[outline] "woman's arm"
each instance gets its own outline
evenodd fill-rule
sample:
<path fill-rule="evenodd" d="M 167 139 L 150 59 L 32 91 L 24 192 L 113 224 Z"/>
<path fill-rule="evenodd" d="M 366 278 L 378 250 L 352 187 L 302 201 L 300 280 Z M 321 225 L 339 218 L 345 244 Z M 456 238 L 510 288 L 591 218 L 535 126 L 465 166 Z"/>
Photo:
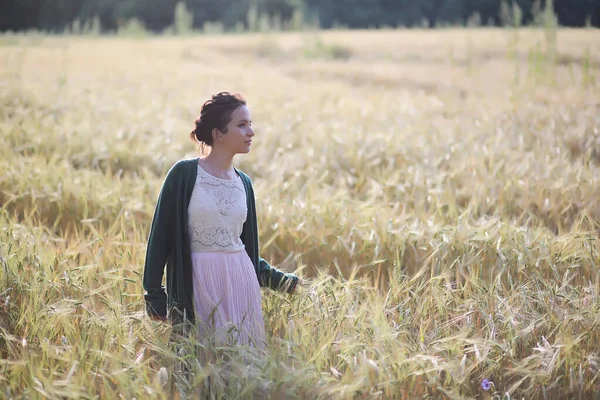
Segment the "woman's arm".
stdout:
<path fill-rule="evenodd" d="M 268 287 L 274 290 L 282 291 L 288 293 L 292 293 L 295 289 L 299 279 L 297 276 L 291 273 L 285 273 L 272 266 L 265 260 L 259 257 L 259 282 L 262 281 L 261 286 Z"/>
<path fill-rule="evenodd" d="M 248 233 L 251 233 L 255 242 L 252 247 L 256 254 L 258 279 L 260 286 L 269 288 L 275 290 L 292 293 L 299 281 L 298 277 L 291 273 L 285 273 L 272 266 L 260 256 L 258 233 L 258 227 L 256 213 L 255 198 L 253 188 L 251 182 L 248 177 L 249 184 L 248 187 L 250 199 L 249 203 L 251 208 L 250 213 L 251 218 L 250 225 L 251 232 L 246 233 L 242 233 L 242 237 L 248 237 Z"/>
<path fill-rule="evenodd" d="M 159 195 L 154 213 L 147 245 L 143 279 L 143 287 L 145 291 L 144 295 L 147 313 L 151 317 L 161 319 L 165 319 L 167 315 L 167 296 L 162 282 L 165 266 L 172 248 L 173 226 L 173 193 L 174 167 L 168 172 L 164 181 Z"/>

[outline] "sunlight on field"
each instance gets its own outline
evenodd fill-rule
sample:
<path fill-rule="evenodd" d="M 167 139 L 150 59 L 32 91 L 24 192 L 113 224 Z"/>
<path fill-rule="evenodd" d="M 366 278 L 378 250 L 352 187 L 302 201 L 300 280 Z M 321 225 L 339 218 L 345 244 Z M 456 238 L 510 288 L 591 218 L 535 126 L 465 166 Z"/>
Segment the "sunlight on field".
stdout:
<path fill-rule="evenodd" d="M 364 399 L 453 398 L 591 398 L 600 391 L 600 278 L 599 274 L 600 168 L 600 30 L 559 30 L 555 49 L 549 48 L 543 30 L 460 30 L 320 32 L 141 39 L 26 36 L 0 39 L 0 356 L 0 398 L 182 398 L 209 383 L 222 398 L 357 398 Z M 183 374 L 176 365 L 185 357 L 172 351 L 168 327 L 150 322 L 144 314 L 141 280 L 147 236 L 157 196 L 166 171 L 178 159 L 198 155 L 188 136 L 202 103 L 215 91 L 239 91 L 247 98 L 257 134 L 250 154 L 237 157 L 236 165 L 251 176 L 255 185 L 263 257 L 281 268 L 311 279 L 311 286 L 295 298 L 264 290 L 264 306 L 270 355 L 250 369 L 242 367 L 234 350 L 208 366 L 191 365 L 191 373 Z M 482 389 L 483 378 L 494 382 L 489 392 Z"/>

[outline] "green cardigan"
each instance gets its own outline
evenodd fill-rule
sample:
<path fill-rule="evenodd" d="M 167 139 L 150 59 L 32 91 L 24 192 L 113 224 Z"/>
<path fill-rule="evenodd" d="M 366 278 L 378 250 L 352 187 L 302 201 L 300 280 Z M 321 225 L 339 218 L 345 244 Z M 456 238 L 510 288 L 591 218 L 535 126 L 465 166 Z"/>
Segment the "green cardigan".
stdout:
<path fill-rule="evenodd" d="M 162 186 L 155 210 L 148 239 L 143 279 L 144 296 L 148 315 L 168 316 L 172 324 L 195 321 L 190 240 L 188 230 L 188 206 L 196 180 L 198 164 L 198 158 L 178 161 L 168 172 Z M 248 176 L 236 168 L 235 170 L 242 180 L 246 191 L 247 207 L 247 217 L 240 237 L 245 246 L 246 251 L 254 266 L 259 286 L 282 291 L 292 291 L 298 282 L 298 277 L 292 274 L 285 273 L 269 265 L 259 254 L 259 246 L 255 199 L 251 180 Z M 162 280 L 166 263 L 166 294 Z"/>

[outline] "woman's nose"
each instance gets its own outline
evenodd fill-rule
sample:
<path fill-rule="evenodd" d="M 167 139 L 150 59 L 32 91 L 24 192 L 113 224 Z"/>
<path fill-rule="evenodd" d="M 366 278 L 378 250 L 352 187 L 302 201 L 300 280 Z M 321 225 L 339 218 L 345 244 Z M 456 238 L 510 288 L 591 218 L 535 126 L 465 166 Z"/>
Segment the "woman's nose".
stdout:
<path fill-rule="evenodd" d="M 249 127 L 248 134 L 248 136 L 254 136 L 255 134 L 255 133 L 252 127 Z"/>

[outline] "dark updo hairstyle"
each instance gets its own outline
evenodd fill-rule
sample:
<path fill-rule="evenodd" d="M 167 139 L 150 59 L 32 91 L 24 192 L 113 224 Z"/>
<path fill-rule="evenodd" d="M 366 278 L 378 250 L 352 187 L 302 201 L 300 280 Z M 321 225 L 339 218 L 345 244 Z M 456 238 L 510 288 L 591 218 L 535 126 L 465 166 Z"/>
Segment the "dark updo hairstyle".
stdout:
<path fill-rule="evenodd" d="M 200 115 L 195 122 L 195 128 L 190 134 L 190 138 L 194 141 L 198 142 L 202 145 L 213 146 L 213 138 L 212 131 L 216 128 L 223 133 L 227 133 L 227 126 L 230 122 L 232 113 L 241 106 L 246 105 L 246 100 L 238 93 L 233 94 L 229 92 L 220 92 L 212 96 L 212 98 L 204 103 L 201 110 Z"/>

